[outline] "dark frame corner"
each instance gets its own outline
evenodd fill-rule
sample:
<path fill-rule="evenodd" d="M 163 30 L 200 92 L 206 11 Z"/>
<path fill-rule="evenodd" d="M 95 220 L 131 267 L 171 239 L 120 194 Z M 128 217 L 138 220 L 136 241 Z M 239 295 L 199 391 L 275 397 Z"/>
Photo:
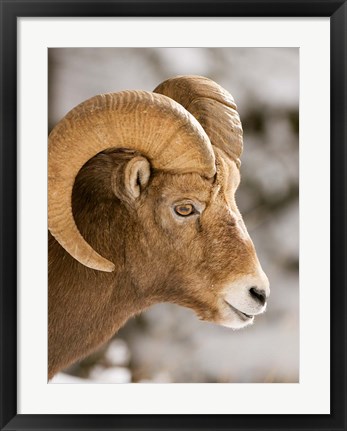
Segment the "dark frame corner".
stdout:
<path fill-rule="evenodd" d="M 68 2 L 61 0 L 42 1 L 28 0 L 0 0 L 1 36 L 1 94 L 0 197 L 0 252 L 1 318 L 0 421 L 1 430 L 68 430 L 137 429 L 141 430 L 160 429 L 172 430 L 195 429 L 264 430 L 268 429 L 305 430 L 347 430 L 346 391 L 346 315 L 346 178 L 347 76 L 346 72 L 347 34 L 347 3 L 343 0 L 278 0 L 274 2 L 267 0 L 208 0 L 204 1 L 160 0 L 135 0 L 131 2 L 124 0 L 72 0 Z M 90 16 L 259 16 L 330 17 L 331 29 L 331 284 L 331 365 L 331 415 L 233 415 L 231 421 L 229 415 L 40 415 L 17 415 L 17 347 L 16 343 L 17 321 L 17 195 L 17 154 L 16 145 L 17 77 L 17 17 Z"/>

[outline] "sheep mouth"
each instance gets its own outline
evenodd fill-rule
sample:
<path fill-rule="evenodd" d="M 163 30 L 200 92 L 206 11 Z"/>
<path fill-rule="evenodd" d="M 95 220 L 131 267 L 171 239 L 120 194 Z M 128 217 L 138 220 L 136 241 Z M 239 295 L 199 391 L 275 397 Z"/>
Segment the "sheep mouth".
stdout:
<path fill-rule="evenodd" d="M 255 317 L 252 315 L 250 315 L 239 310 L 233 306 L 228 302 L 224 300 L 224 301 L 234 313 L 238 315 L 244 321 L 253 319 Z"/>

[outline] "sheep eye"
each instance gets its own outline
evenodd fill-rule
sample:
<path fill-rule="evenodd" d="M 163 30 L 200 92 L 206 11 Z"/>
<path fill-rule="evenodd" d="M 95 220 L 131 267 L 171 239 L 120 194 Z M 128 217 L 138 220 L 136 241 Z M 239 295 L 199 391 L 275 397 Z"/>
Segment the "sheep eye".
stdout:
<path fill-rule="evenodd" d="M 193 205 L 191 204 L 182 204 L 174 207 L 175 212 L 180 216 L 187 217 L 185 216 L 189 216 L 195 213 L 195 209 Z"/>

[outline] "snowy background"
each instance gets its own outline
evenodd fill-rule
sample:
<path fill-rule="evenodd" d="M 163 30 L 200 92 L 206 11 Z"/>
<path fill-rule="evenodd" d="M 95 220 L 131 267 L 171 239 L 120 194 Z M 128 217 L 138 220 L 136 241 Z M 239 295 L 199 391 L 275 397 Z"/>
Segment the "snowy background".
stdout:
<path fill-rule="evenodd" d="M 237 194 L 237 202 L 256 248 L 259 259 L 270 281 L 271 293 L 267 313 L 256 318 L 254 325 L 239 332 L 198 320 L 192 311 L 171 304 L 158 304 L 125 325 L 111 341 L 100 350 L 55 378 L 53 382 L 76 382 L 78 377 L 87 382 L 123 383 L 136 382 L 246 382 L 290 383 L 299 381 L 299 156 L 298 125 L 299 89 L 299 50 L 295 48 L 159 48 L 124 49 L 120 48 L 74 49 L 49 49 L 49 130 L 70 110 L 84 100 L 97 94 L 132 89 L 153 90 L 160 82 L 175 75 L 196 74 L 211 78 L 230 92 L 237 103 L 244 130 L 244 152 L 242 158 L 242 182 Z"/>

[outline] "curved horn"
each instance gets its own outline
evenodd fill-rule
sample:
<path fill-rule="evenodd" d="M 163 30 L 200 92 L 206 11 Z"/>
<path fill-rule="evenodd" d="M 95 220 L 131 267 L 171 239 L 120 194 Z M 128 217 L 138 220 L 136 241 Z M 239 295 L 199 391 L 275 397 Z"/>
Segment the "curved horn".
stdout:
<path fill-rule="evenodd" d="M 157 86 L 154 92 L 166 95 L 179 103 L 192 114 L 200 123 L 209 137 L 213 145 L 222 150 L 240 166 L 240 158 L 243 146 L 243 135 L 241 122 L 237 111 L 237 107 L 232 96 L 224 89 L 213 81 L 207 78 L 199 76 L 188 76 L 178 76 L 167 80 Z"/>
<path fill-rule="evenodd" d="M 114 264 L 99 255 L 82 237 L 75 223 L 72 212 L 71 199 L 75 178 L 82 166 L 95 155 L 108 148 L 127 148 L 137 150 L 147 158 L 154 168 L 181 173 L 196 172 L 206 177 L 212 177 L 215 173 L 215 164 L 214 153 L 208 137 L 199 123 L 181 105 L 165 96 L 142 91 L 127 91 L 123 92 L 100 95 L 87 100 L 70 111 L 53 129 L 49 137 L 48 162 L 48 225 L 51 233 L 67 252 L 82 264 L 94 269 L 110 272 L 114 270 Z"/>

